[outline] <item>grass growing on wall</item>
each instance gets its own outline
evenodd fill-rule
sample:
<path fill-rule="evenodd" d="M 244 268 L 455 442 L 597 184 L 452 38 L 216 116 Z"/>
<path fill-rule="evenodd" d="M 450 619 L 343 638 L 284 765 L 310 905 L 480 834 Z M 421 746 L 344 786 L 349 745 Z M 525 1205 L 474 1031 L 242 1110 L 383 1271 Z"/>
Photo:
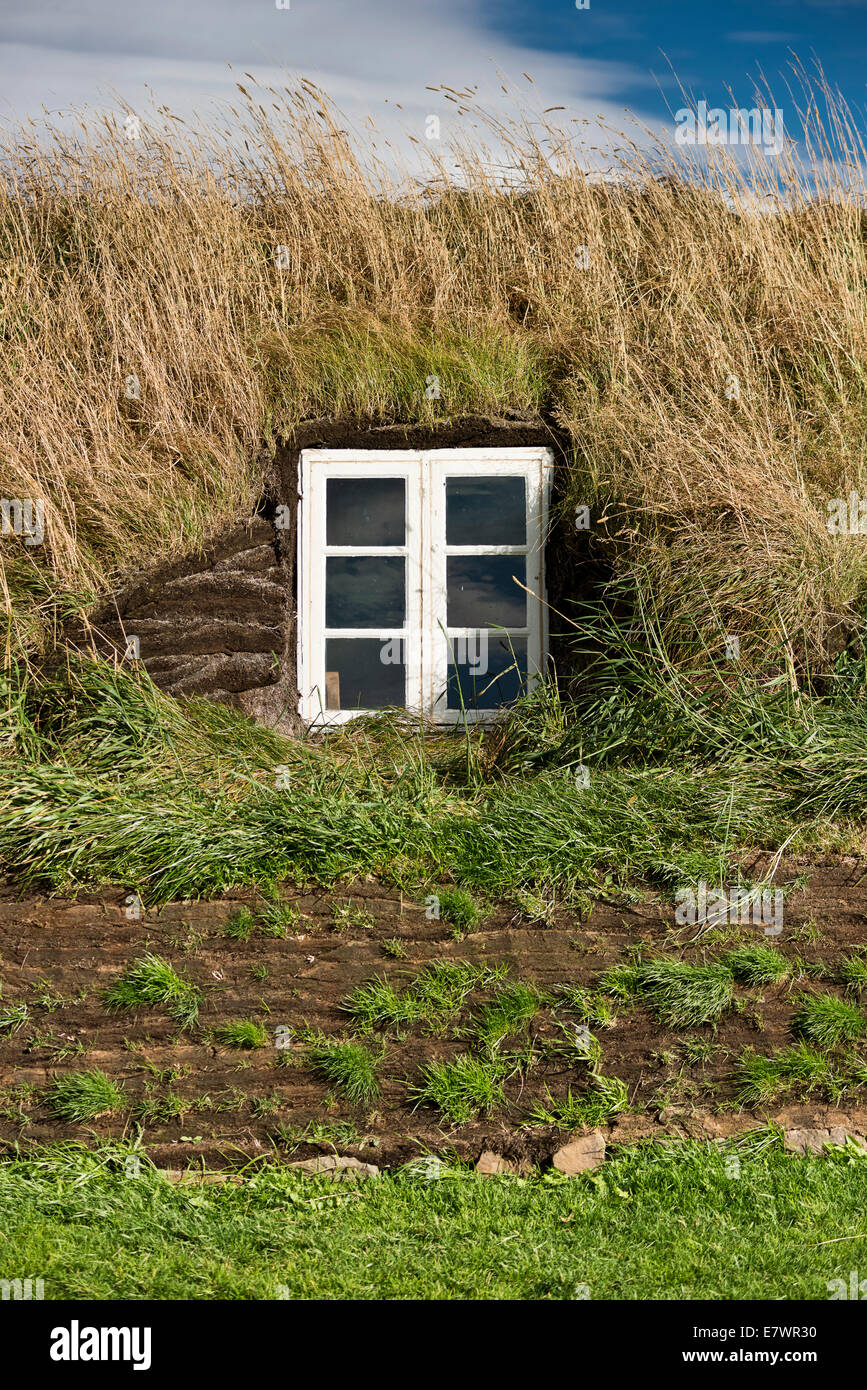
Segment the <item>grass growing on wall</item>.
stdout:
<path fill-rule="evenodd" d="M 760 670 L 781 659 L 824 669 L 857 623 L 864 598 L 864 537 L 827 534 L 826 500 L 865 490 L 865 272 L 859 132 L 820 82 L 798 97 L 808 125 L 775 156 L 756 146 L 745 164 L 733 150 L 656 144 L 638 127 L 614 140 L 613 178 L 593 178 L 573 126 L 520 102 L 506 119 L 479 111 L 468 94 L 466 121 L 454 115 L 455 140 L 419 179 L 406 180 L 356 143 L 325 95 L 307 81 L 283 90 L 239 92 L 237 117 L 245 139 L 144 120 L 141 140 L 131 145 L 120 122 L 90 120 L 86 134 L 58 128 L 36 146 L 31 130 L 4 134 L 0 222 L 0 427 L 4 443 L 2 496 L 45 500 L 46 544 L 29 548 L 8 536 L 0 542 L 0 591 L 13 640 L 31 650 L 48 641 L 63 615 L 86 606 L 117 574 L 195 546 L 230 519 L 248 514 L 262 488 L 265 450 L 305 418 L 341 413 L 361 420 L 431 422 L 471 412 L 551 418 L 573 441 L 562 505 L 593 507 L 593 540 L 622 577 L 640 571 L 670 636 L 692 621 L 708 641 L 722 630 L 739 635 L 744 659 Z M 784 102 L 787 131 L 797 130 L 797 111 Z"/>
<path fill-rule="evenodd" d="M 452 881 L 492 899 L 543 886 L 565 893 L 642 877 L 663 885 L 724 880 L 729 857 L 748 846 L 857 846 L 867 787 L 864 705 L 765 694 L 763 744 L 752 737 L 756 706 L 732 699 L 684 710 L 680 726 L 662 724 L 656 749 L 649 732 L 641 753 L 617 735 L 633 699 L 628 682 L 623 685 L 624 708 L 592 702 L 567 709 L 547 684 L 490 732 L 468 736 L 414 728 L 392 715 L 359 721 L 323 739 L 290 741 L 223 707 L 196 700 L 182 706 L 159 692 L 146 676 L 82 660 L 51 680 L 21 673 L 18 685 L 5 684 L 5 753 L 0 759 L 0 867 L 17 881 L 62 889 L 113 881 L 134 886 L 148 902 L 208 895 L 234 885 L 271 885 L 285 877 L 328 884 L 345 875 L 373 873 L 415 891 L 427 883 Z M 576 776 L 576 766 L 589 768 L 589 783 Z"/>

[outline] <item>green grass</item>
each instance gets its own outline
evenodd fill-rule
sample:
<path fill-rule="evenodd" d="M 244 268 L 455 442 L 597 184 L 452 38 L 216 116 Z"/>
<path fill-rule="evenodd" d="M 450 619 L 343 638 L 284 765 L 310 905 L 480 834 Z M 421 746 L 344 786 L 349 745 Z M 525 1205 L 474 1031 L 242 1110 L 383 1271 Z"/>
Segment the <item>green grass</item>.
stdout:
<path fill-rule="evenodd" d="M 860 994 L 867 986 L 867 948 L 862 948 L 855 953 L 843 957 L 840 963 L 839 972 L 841 982 L 845 984 L 848 992 Z"/>
<path fill-rule="evenodd" d="M 302 919 L 299 910 L 291 904 L 276 901 L 266 903 L 254 913 L 247 907 L 240 908 L 229 917 L 224 929 L 225 935 L 231 939 L 246 943 L 255 932 L 268 937 L 285 939 L 291 931 L 295 930 Z"/>
<path fill-rule="evenodd" d="M 715 1022 L 732 1003 L 733 995 L 732 975 L 724 964 L 694 965 L 684 962 L 659 959 L 638 966 L 634 978 L 635 990 L 662 1025 L 674 1029 L 687 1028 Z"/>
<path fill-rule="evenodd" d="M 524 1032 L 547 1002 L 544 995 L 534 986 L 519 981 L 502 985 L 498 990 L 494 1001 L 484 1007 L 472 1026 L 472 1031 L 476 1039 L 485 1047 L 496 1048 L 509 1036 Z"/>
<path fill-rule="evenodd" d="M 635 962 L 621 962 L 604 970 L 599 978 L 599 984 L 603 992 L 613 996 L 622 1001 L 628 1001 L 638 996 L 640 990 L 641 966 Z"/>
<path fill-rule="evenodd" d="M 364 317 L 360 324 L 344 312 L 337 331 L 322 326 L 312 333 L 293 333 L 291 378 L 276 382 L 275 407 L 284 411 L 291 392 L 295 415 L 357 415 L 362 399 L 369 409 L 379 410 L 385 400 L 396 417 L 429 422 L 441 417 L 437 402 L 426 395 L 426 383 L 434 376 L 440 381 L 443 396 L 464 414 L 484 410 L 496 414 L 517 400 L 534 413 L 540 408 L 545 387 L 548 355 L 538 344 L 523 341 L 512 334 L 497 335 L 481 327 L 469 332 L 445 328 L 432 332 L 392 328 Z"/>
<path fill-rule="evenodd" d="M 137 1102 L 135 1108 L 135 1117 L 145 1125 L 164 1126 L 184 1118 L 192 1107 L 190 1101 L 170 1087 L 162 1090 L 150 1084 Z"/>
<path fill-rule="evenodd" d="M 266 1047 L 270 1041 L 267 1029 L 253 1020 L 237 1020 L 214 1028 L 212 1037 L 220 1046 L 241 1050 L 254 1050 Z"/>
<path fill-rule="evenodd" d="M 72 1073 L 55 1078 L 45 1096 L 47 1105 L 58 1118 L 70 1123 L 79 1123 L 114 1114 L 124 1109 L 128 1103 L 120 1086 L 99 1069 L 84 1072 Z"/>
<path fill-rule="evenodd" d="M 407 953 L 407 945 L 398 938 L 390 938 L 385 940 L 381 944 L 381 949 L 385 955 L 393 959 L 401 959 L 406 957 Z"/>
<path fill-rule="evenodd" d="M 677 739 L 649 757 L 648 731 L 642 729 L 641 758 L 623 733 L 629 703 L 569 707 L 546 685 L 515 712 L 500 737 L 497 763 L 487 759 L 484 736 L 409 732 L 387 715 L 314 742 L 286 740 L 230 710 L 194 699 L 181 707 L 156 691 L 144 673 L 113 672 L 107 664 L 73 660 L 52 680 L 24 675 L 6 681 L 11 755 L 0 759 L 0 864 L 19 882 L 61 891 L 111 882 L 133 885 L 145 903 L 197 897 L 248 884 L 267 894 L 284 880 L 332 885 L 343 875 L 375 875 L 423 898 L 433 885 L 456 878 L 455 886 L 438 892 L 458 931 L 468 927 L 479 902 L 534 893 L 566 902 L 600 880 L 616 886 L 641 877 L 671 886 L 702 865 L 713 867 L 731 849 L 734 826 L 741 844 L 778 844 L 795 830 L 809 844 L 811 827 L 754 745 L 724 766 L 683 763 L 673 777 L 664 756 L 682 757 Z M 843 780 L 822 767 L 829 794 L 822 806 L 823 824 L 833 812 L 833 789 L 843 787 L 854 806 L 860 726 L 846 736 L 854 771 Z M 577 787 L 571 765 L 592 759 L 599 750 L 589 788 Z M 275 787 L 274 768 L 291 767 L 292 796 Z M 825 714 L 840 737 L 840 712 Z M 807 738 L 801 706 L 798 746 Z M 243 914 L 234 930 L 253 930 Z"/>
<path fill-rule="evenodd" d="M 203 994 L 198 986 L 178 974 L 169 962 L 153 953 L 148 953 L 132 963 L 124 973 L 103 995 L 107 1008 L 114 1011 L 148 1008 L 161 1008 L 184 1027 L 190 1027 L 197 1022 Z"/>
<path fill-rule="evenodd" d="M 378 1098 L 381 1088 L 377 1073 L 378 1061 L 364 1044 L 324 1040 L 311 1046 L 308 1055 L 310 1063 L 316 1073 L 352 1104 L 369 1106 Z"/>
<path fill-rule="evenodd" d="M 255 919 L 249 908 L 242 907 L 230 916 L 225 926 L 225 935 L 231 939 L 242 942 L 248 941 L 255 927 Z"/>
<path fill-rule="evenodd" d="M 747 1106 L 761 1105 L 775 1101 L 785 1092 L 795 1090 L 799 1096 L 819 1090 L 831 1099 L 838 1093 L 842 1084 L 826 1055 L 801 1042 L 789 1048 L 778 1050 L 770 1055 L 758 1054 L 749 1049 L 742 1054 L 736 1069 L 738 1101 Z"/>
<path fill-rule="evenodd" d="M 358 1145 L 362 1137 L 354 1123 L 347 1121 L 328 1121 L 314 1120 L 302 1126 L 295 1126 L 285 1123 L 277 1125 L 274 1132 L 275 1141 L 289 1154 L 294 1154 L 303 1144 L 313 1144 L 325 1146 L 334 1151 L 342 1147 Z"/>
<path fill-rule="evenodd" d="M 399 991 L 395 985 L 383 977 L 378 977 L 356 989 L 341 1007 L 350 1015 L 354 1024 L 364 1030 L 380 1026 L 395 1029 L 416 1023 L 422 1016 L 419 1005 L 410 990 Z"/>
<path fill-rule="evenodd" d="M 435 962 L 421 970 L 410 983 L 400 990 L 390 981 L 380 977 L 356 989 L 342 1006 L 358 1027 L 365 1029 L 379 1026 L 389 1029 L 400 1029 L 420 1022 L 435 1027 L 456 1016 L 473 992 L 486 989 L 501 980 L 505 972 L 506 966 L 493 967 L 461 960 L 453 961 L 444 960 Z"/>
<path fill-rule="evenodd" d="M 805 1040 L 819 1047 L 830 1048 L 840 1043 L 853 1041 L 864 1032 L 865 1021 L 861 1011 L 850 1001 L 829 993 L 802 995 L 793 1023 L 794 1030 Z"/>
<path fill-rule="evenodd" d="M 617 1013 L 611 1001 L 604 993 L 579 986 L 560 986 L 557 992 L 557 996 L 567 1010 L 575 1015 L 586 1024 L 604 1028 L 610 1027 L 616 1022 Z"/>
<path fill-rule="evenodd" d="M 457 887 L 443 887 L 438 892 L 440 919 L 450 923 L 463 933 L 471 931 L 480 923 L 482 914 L 472 895 L 465 890 Z"/>
<path fill-rule="evenodd" d="M 300 910 L 291 903 L 274 902 L 265 904 L 259 911 L 257 917 L 257 924 L 260 931 L 266 936 L 283 939 L 298 928 L 303 919 Z"/>
<path fill-rule="evenodd" d="M 506 1073 L 503 1062 L 496 1056 L 479 1057 L 469 1053 L 462 1053 L 452 1060 L 444 1061 L 437 1060 L 426 1063 L 421 1070 L 419 1083 L 411 1090 L 417 1105 L 435 1106 L 446 1120 L 456 1125 L 462 1124 L 505 1104 L 503 1084 Z"/>
<path fill-rule="evenodd" d="M 482 1177 L 446 1166 L 437 1180 L 394 1173 L 344 1193 L 323 1180 L 303 1178 L 275 1164 L 257 1166 L 240 1185 L 176 1187 L 142 1161 L 139 1178 L 124 1176 L 125 1149 L 57 1148 L 0 1163 L 1 1278 L 37 1271 L 45 1280 L 45 1299 L 204 1300 L 575 1300 L 827 1300 L 829 1280 L 848 1276 L 855 1249 L 867 1234 L 867 1163 L 785 1155 L 777 1144 L 738 1147 L 738 1177 L 729 1177 L 728 1148 L 688 1143 L 624 1151 L 587 1179 Z"/>
<path fill-rule="evenodd" d="M 522 914 L 532 923 L 546 926 L 550 926 L 554 924 L 556 913 L 556 903 L 553 897 L 547 895 L 542 891 L 534 891 L 530 889 L 519 889 L 515 895 L 515 900 Z"/>
<path fill-rule="evenodd" d="M 735 979 L 746 984 L 757 985 L 774 983 L 785 977 L 791 968 L 786 960 L 775 948 L 761 944 L 743 946 L 726 954 L 725 962 Z"/>
<path fill-rule="evenodd" d="M 527 1125 L 553 1125 L 566 1130 L 578 1129 L 607 1123 L 616 1115 L 628 1109 L 628 1095 L 625 1083 L 617 1078 L 606 1077 L 593 1070 L 590 1075 L 590 1089 L 574 1095 L 570 1085 L 564 1099 L 555 1099 L 547 1087 L 545 1101 L 535 1101 L 528 1118 Z"/>
<path fill-rule="evenodd" d="M 351 930 L 356 931 L 368 931 L 374 928 L 376 924 L 376 920 L 373 914 L 359 903 L 354 903 L 351 899 L 347 902 L 335 905 L 332 910 L 331 923 L 338 932 Z"/>
<path fill-rule="evenodd" d="M 30 1012 L 27 1003 L 23 1002 L 8 1005 L 0 1009 L 0 1033 L 12 1034 L 20 1030 L 27 1022 L 30 1016 Z"/>
<path fill-rule="evenodd" d="M 704 1065 L 714 1056 L 723 1050 L 720 1045 L 715 1043 L 707 1036 L 698 1036 L 691 1038 L 685 1038 L 678 1042 L 676 1051 L 688 1067 Z"/>

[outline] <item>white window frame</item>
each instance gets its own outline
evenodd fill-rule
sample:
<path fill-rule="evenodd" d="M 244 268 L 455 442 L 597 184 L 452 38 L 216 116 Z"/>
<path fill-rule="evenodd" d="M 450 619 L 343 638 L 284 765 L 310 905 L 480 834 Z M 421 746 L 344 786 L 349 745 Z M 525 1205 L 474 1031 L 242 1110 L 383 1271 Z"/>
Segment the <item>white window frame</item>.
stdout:
<path fill-rule="evenodd" d="M 450 641 L 477 629 L 443 628 L 447 607 L 446 573 L 449 554 L 526 554 L 527 590 L 527 626 L 507 630 L 527 638 L 527 685 L 531 689 L 543 667 L 548 645 L 548 624 L 545 597 L 545 552 L 553 461 L 552 451 L 544 446 L 416 450 L 302 449 L 299 463 L 297 664 L 300 714 L 311 725 L 340 724 L 372 710 L 330 710 L 325 707 L 325 642 L 331 636 L 401 639 L 404 644 L 407 712 L 420 712 L 442 724 L 491 722 L 497 710 L 449 710 L 445 704 Z M 405 628 L 341 629 L 332 633 L 325 626 L 325 559 L 330 555 L 403 554 L 407 557 Z M 525 476 L 527 488 L 527 546 L 447 546 L 445 542 L 445 481 L 449 476 Z M 406 483 L 406 543 L 404 547 L 326 546 L 326 482 L 327 478 L 402 477 Z"/>

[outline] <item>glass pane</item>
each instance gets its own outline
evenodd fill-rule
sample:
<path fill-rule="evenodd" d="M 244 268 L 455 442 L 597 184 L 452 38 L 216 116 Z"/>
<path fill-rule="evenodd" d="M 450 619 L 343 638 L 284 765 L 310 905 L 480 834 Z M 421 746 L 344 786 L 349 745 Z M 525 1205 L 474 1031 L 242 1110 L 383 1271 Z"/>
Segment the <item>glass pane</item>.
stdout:
<path fill-rule="evenodd" d="M 331 478 L 327 480 L 326 507 L 326 540 L 328 545 L 348 546 L 353 545 L 403 545 L 405 541 L 405 481 L 401 478 L 377 478 L 337 479 Z"/>
<path fill-rule="evenodd" d="M 522 583 L 526 584 L 526 559 L 522 556 L 451 556 L 447 558 L 447 626 L 476 628 L 490 625 L 520 627 L 526 626 L 526 593 L 513 582 L 513 576 Z"/>
<path fill-rule="evenodd" d="M 329 710 L 369 709 L 380 708 L 388 705 L 405 706 L 406 692 L 404 649 L 401 639 L 368 639 L 334 638 L 326 640 L 326 677 L 325 706 Z"/>
<path fill-rule="evenodd" d="M 450 710 L 465 709 L 492 709 L 513 702 L 524 689 L 527 672 L 527 638 L 500 633 L 482 632 L 466 638 L 450 638 L 450 651 L 453 659 L 448 668 L 447 706 Z"/>
<path fill-rule="evenodd" d="M 446 482 L 446 540 L 448 545 L 526 545 L 526 512 L 525 479 L 521 477 L 492 477 L 448 478 Z"/>
<path fill-rule="evenodd" d="M 341 557 L 329 556 L 326 560 L 326 626 L 330 628 L 403 627 L 405 619 L 405 557 L 353 556 Z"/>

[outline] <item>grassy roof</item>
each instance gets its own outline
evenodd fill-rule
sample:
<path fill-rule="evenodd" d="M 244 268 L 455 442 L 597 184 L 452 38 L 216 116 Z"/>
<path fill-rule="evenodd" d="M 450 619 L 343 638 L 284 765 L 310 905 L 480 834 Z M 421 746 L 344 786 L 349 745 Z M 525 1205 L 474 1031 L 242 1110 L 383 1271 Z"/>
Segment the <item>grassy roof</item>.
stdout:
<path fill-rule="evenodd" d="M 622 142 L 615 178 L 595 178 L 549 118 L 520 112 L 508 123 L 472 110 L 455 169 L 443 154 L 429 181 L 408 185 L 355 142 L 322 94 L 305 82 L 293 90 L 246 95 L 237 115 L 245 141 L 180 127 L 170 136 L 145 126 L 137 143 L 108 121 L 77 137 L 60 130 L 38 145 L 25 133 L 7 139 L 0 203 L 0 418 L 3 497 L 45 498 L 47 531 L 42 548 L 0 540 L 3 591 L 14 641 L 43 642 L 52 616 L 79 608 L 120 572 L 196 545 L 220 525 L 252 508 L 264 482 L 263 452 L 305 419 L 324 415 L 426 423 L 472 413 L 549 419 L 573 439 L 565 506 L 595 505 L 597 540 L 621 575 L 637 575 L 662 624 L 674 633 L 696 623 L 706 640 L 725 630 L 741 635 L 742 653 L 764 663 L 779 648 L 821 667 L 839 645 L 864 596 L 864 538 L 828 535 L 826 502 L 865 486 L 865 259 L 860 144 L 838 108 L 828 139 L 815 124 L 783 151 L 659 148 L 632 138 Z M 510 184 L 490 172 L 490 146 L 513 168 Z"/>

